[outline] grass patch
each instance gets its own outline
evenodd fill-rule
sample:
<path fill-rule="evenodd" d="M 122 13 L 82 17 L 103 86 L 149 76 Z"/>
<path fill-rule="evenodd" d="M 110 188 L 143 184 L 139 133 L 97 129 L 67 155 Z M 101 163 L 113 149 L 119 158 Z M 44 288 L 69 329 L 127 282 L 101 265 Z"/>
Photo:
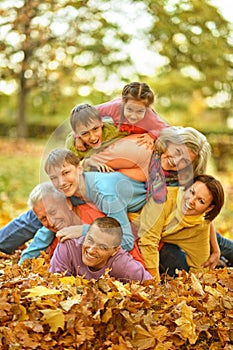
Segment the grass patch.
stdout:
<path fill-rule="evenodd" d="M 44 141 L 35 142 L 33 141 L 26 142 L 24 141 L 0 139 L 0 165 L 1 163 L 0 172 L 0 226 L 2 226 L 10 220 L 26 210 L 28 210 L 27 201 L 29 195 L 34 186 L 40 182 L 40 164 L 44 146 Z"/>

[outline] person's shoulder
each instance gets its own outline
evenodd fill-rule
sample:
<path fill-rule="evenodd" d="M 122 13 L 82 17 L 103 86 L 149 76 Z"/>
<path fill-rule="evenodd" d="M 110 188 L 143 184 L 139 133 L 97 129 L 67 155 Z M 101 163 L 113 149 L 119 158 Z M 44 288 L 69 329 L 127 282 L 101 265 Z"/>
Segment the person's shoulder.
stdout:
<path fill-rule="evenodd" d="M 64 248 L 70 249 L 71 248 L 75 248 L 75 249 L 81 245 L 82 245 L 84 238 L 83 236 L 82 236 L 78 238 L 68 239 L 63 242 L 59 242 L 59 246 Z"/>
<path fill-rule="evenodd" d="M 116 140 L 116 138 L 120 138 L 124 137 L 128 135 L 127 132 L 123 132 L 118 129 L 115 125 L 114 123 L 110 122 L 104 122 L 103 125 L 103 141 L 106 141 L 111 140 L 115 142 Z"/>
<path fill-rule="evenodd" d="M 181 187 L 171 186 L 167 186 L 167 195 L 166 206 L 165 204 L 164 209 L 170 211 L 174 209 L 176 207 L 178 199 L 181 198 L 182 198 L 182 193 L 183 189 Z"/>
<path fill-rule="evenodd" d="M 136 260 L 134 260 L 131 254 L 122 248 L 120 248 L 118 252 L 110 259 L 112 259 L 111 263 L 114 265 L 117 265 L 122 267 L 123 265 L 128 263 L 129 262 L 133 262 L 137 263 Z"/>
<path fill-rule="evenodd" d="M 114 125 L 114 123 L 109 120 L 107 122 L 106 119 L 103 123 L 103 132 L 106 131 L 104 132 L 111 131 L 118 131 L 117 127 Z M 110 116 L 109 118 L 111 118 Z"/>

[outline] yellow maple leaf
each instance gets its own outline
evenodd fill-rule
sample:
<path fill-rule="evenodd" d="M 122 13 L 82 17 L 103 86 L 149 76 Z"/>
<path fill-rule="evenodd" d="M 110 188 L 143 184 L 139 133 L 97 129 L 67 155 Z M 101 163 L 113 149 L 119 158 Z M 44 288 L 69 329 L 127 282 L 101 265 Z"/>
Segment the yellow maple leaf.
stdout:
<path fill-rule="evenodd" d="M 37 286 L 30 289 L 25 289 L 24 292 L 29 292 L 29 294 L 25 297 L 40 297 L 48 295 L 61 294 L 61 291 L 53 289 L 50 289 L 43 286 Z"/>
<path fill-rule="evenodd" d="M 46 310 L 39 310 L 43 313 L 42 322 L 45 324 L 49 324 L 51 332 L 56 332 L 60 327 L 63 331 L 64 329 L 65 320 L 63 312 L 59 309 L 54 310 L 48 309 L 44 309 Z"/>
<path fill-rule="evenodd" d="M 73 285 L 75 285 L 76 281 L 76 278 L 73 276 L 65 276 L 60 278 L 59 277 L 59 281 L 64 284 Z"/>
<path fill-rule="evenodd" d="M 200 282 L 196 276 L 192 273 L 191 272 L 191 276 L 192 288 L 194 292 L 202 296 L 205 294 L 205 293 Z"/>
<path fill-rule="evenodd" d="M 127 284 L 124 285 L 123 283 L 117 280 L 116 280 L 114 281 L 113 282 L 113 283 L 117 288 L 120 293 L 127 296 L 127 295 L 130 296 L 131 294 L 131 293 L 127 287 Z"/>
<path fill-rule="evenodd" d="M 20 314 L 18 318 L 18 321 L 24 321 L 29 319 L 29 316 L 28 316 L 26 308 L 22 305 L 18 305 L 20 312 Z"/>
<path fill-rule="evenodd" d="M 106 312 L 103 314 L 102 318 L 102 322 L 106 323 L 111 319 L 112 315 L 112 310 L 111 308 L 107 308 Z"/>
<path fill-rule="evenodd" d="M 196 326 L 193 321 L 193 311 L 192 313 L 193 308 L 190 307 L 184 303 L 182 306 L 181 311 L 182 309 L 181 316 L 181 317 L 176 320 L 175 321 L 175 322 L 179 327 L 181 334 L 185 339 L 189 339 L 190 344 L 195 344 L 196 341 L 198 337 L 196 333 Z"/>
<path fill-rule="evenodd" d="M 136 331 L 132 344 L 139 350 L 142 350 L 152 348 L 150 347 L 154 348 L 155 344 L 155 340 L 154 336 L 145 329 L 140 325 L 136 325 L 135 327 L 135 331 Z"/>

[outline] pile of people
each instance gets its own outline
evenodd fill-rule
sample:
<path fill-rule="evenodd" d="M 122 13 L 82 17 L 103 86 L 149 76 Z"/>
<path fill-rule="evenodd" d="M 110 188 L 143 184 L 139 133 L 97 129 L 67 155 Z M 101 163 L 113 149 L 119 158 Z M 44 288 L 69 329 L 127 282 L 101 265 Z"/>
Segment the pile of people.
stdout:
<path fill-rule="evenodd" d="M 214 220 L 224 206 L 224 191 L 220 181 L 211 175 L 206 174 L 206 168 L 211 155 L 211 148 L 205 136 L 193 127 L 171 126 L 158 117 L 152 106 L 154 102 L 154 93 L 146 83 L 133 82 L 124 86 L 121 97 L 95 107 L 88 104 L 82 104 L 73 108 L 70 117 L 71 132 L 64 141 L 64 148 L 52 149 L 45 162 L 45 171 L 50 181 L 38 184 L 30 193 L 28 201 L 29 210 L 0 229 L 0 251 L 10 254 L 25 242 L 30 241 L 26 249 L 22 252 L 19 264 L 29 259 L 38 257 L 42 251 L 47 251 L 51 257 L 50 271 L 75 276 L 79 275 L 89 279 L 99 279 L 108 268 L 110 276 L 125 282 L 130 281 L 142 281 L 153 278 L 159 282 L 163 273 L 175 277 L 178 270 L 195 271 L 205 268 L 216 268 L 222 255 L 229 264 L 233 264 L 233 243 L 215 231 Z"/>

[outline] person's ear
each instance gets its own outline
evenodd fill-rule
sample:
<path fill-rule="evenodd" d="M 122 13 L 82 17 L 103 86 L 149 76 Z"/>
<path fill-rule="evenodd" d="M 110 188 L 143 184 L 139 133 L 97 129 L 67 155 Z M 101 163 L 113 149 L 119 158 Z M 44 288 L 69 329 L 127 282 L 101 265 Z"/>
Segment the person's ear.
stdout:
<path fill-rule="evenodd" d="M 113 254 L 110 256 L 112 256 L 116 255 L 119 250 L 120 250 L 120 246 L 116 247 L 115 246 Z"/>
<path fill-rule="evenodd" d="M 210 205 L 205 211 L 205 213 L 207 213 L 211 211 L 215 206 L 214 205 Z"/>

